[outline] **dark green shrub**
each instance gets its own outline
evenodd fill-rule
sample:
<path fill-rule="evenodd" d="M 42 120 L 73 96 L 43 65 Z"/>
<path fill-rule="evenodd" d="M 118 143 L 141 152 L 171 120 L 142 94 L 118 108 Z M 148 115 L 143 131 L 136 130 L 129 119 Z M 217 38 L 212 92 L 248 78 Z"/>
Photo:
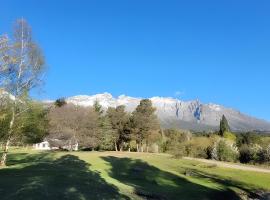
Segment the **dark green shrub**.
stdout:
<path fill-rule="evenodd" d="M 262 149 L 259 151 L 258 152 L 256 156 L 256 162 L 261 163 L 261 164 L 264 163 L 269 163 L 270 161 L 270 151 L 266 149 Z"/>
<path fill-rule="evenodd" d="M 241 146 L 239 150 L 239 161 L 242 163 L 248 163 L 252 161 L 254 157 L 254 155 L 251 149 L 248 145 L 245 144 Z"/>
<path fill-rule="evenodd" d="M 222 161 L 234 162 L 238 159 L 238 155 L 237 153 L 230 145 L 225 142 L 226 141 L 221 140 L 218 144 L 216 148 L 217 148 L 217 152 L 218 158 L 221 162 Z"/>

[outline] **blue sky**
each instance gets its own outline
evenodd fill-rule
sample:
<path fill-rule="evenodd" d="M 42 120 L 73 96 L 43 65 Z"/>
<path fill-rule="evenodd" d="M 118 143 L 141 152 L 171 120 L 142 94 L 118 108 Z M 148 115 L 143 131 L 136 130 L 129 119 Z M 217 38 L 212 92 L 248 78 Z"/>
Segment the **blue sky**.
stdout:
<path fill-rule="evenodd" d="M 48 0 L 44 1 L 28 0 L 1 0 L 0 25 L 0 33 L 10 33 L 13 23 L 17 18 L 24 17 L 32 26 L 34 38 L 43 48 L 47 63 L 48 69 L 43 92 L 33 93 L 34 97 L 41 99 L 53 99 L 81 94 L 91 94 L 109 92 L 116 96 L 123 94 L 142 97 L 161 96 L 170 96 L 179 98 L 184 100 L 199 99 L 203 102 L 213 102 L 237 109 L 245 113 L 261 118 L 270 120 L 270 108 L 269 104 L 270 94 L 270 1 L 266 0 L 257 1 L 251 0 L 203 0 L 172 1 L 168 0 L 98 0 L 94 1 L 80 0 Z"/>

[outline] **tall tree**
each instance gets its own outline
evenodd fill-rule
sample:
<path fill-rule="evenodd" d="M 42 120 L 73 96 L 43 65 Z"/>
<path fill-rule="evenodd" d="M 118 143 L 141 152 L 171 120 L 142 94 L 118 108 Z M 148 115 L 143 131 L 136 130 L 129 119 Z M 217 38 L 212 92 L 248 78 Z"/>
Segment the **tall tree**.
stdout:
<path fill-rule="evenodd" d="M 117 131 L 112 128 L 112 126 L 110 118 L 109 119 L 108 115 L 104 115 L 104 111 L 102 107 L 98 101 L 96 100 L 94 103 L 93 108 L 96 113 L 98 116 L 98 120 L 99 136 L 100 146 L 98 147 L 104 150 L 112 150 L 116 147 L 114 147 L 114 142 L 116 139 L 117 135 Z"/>
<path fill-rule="evenodd" d="M 9 127 L 5 141 L 4 147 L 4 151 L 2 155 L 1 161 L 1 165 L 5 165 L 9 146 L 13 138 L 17 136 L 14 130 L 14 125 L 17 119 L 21 113 L 28 109 L 27 107 L 23 109 L 19 109 L 19 107 L 23 107 L 24 102 L 23 97 L 33 88 L 37 86 L 41 83 L 41 79 L 44 71 L 44 58 L 39 47 L 32 39 L 31 29 L 25 19 L 20 19 L 16 21 L 13 34 L 13 38 L 12 40 L 5 35 L 0 37 L 0 87 L 13 96 L 13 100 L 11 106 L 11 118 L 9 123 Z"/>
<path fill-rule="evenodd" d="M 68 142 L 74 140 L 78 141 L 80 148 L 87 149 L 93 149 L 99 146 L 100 141 L 99 132 L 98 116 L 96 112 L 91 108 L 87 109 L 82 107 L 67 104 L 67 105 L 60 107 L 55 106 L 51 108 L 49 114 L 50 134 L 50 138 L 55 139 L 59 139 Z"/>
<path fill-rule="evenodd" d="M 151 130 L 158 130 L 160 126 L 159 127 L 159 122 L 157 117 L 155 114 L 155 110 L 156 110 L 152 105 L 152 104 L 151 100 L 147 99 L 143 99 L 137 107 L 132 116 L 132 121 L 134 125 L 133 126 L 135 130 L 135 137 L 137 145 L 137 151 L 139 151 L 139 148 L 143 153 L 143 143 L 144 139 L 148 148 L 148 138 L 150 133 L 151 135 Z"/>
<path fill-rule="evenodd" d="M 226 132 L 230 132 L 230 127 L 226 118 L 225 115 L 223 115 L 221 120 L 220 123 L 220 131 L 219 132 L 221 136 L 224 136 L 225 131 Z"/>
<path fill-rule="evenodd" d="M 96 99 L 95 101 L 93 107 L 95 111 L 96 112 L 97 112 L 100 117 L 103 113 L 104 112 L 101 105 L 100 104 Z"/>
<path fill-rule="evenodd" d="M 31 144 L 41 142 L 48 133 L 48 109 L 43 108 L 45 106 L 40 103 L 29 100 L 27 103 L 27 108 L 28 108 L 27 112 L 23 112 L 19 117 L 16 124 L 18 124 L 16 129 L 17 141 L 24 144 Z"/>
<path fill-rule="evenodd" d="M 130 135 L 125 131 L 126 125 L 128 121 L 129 117 L 126 111 L 125 110 L 125 106 L 119 106 L 115 108 L 109 108 L 107 111 L 107 115 L 110 120 L 112 127 L 116 134 L 114 138 L 115 149 L 117 152 L 119 148 L 120 152 L 123 148 L 123 144 L 128 141 L 129 141 L 130 137 Z"/>

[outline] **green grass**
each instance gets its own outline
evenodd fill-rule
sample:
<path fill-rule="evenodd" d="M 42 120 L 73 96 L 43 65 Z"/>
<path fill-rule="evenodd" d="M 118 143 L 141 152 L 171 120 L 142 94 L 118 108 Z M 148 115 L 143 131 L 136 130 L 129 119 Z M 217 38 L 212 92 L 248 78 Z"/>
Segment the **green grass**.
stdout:
<path fill-rule="evenodd" d="M 247 172 L 239 170 L 220 168 L 213 165 L 205 164 L 195 161 L 173 159 L 170 155 L 160 154 L 126 153 L 104 152 L 39 152 L 32 150 L 12 150 L 9 155 L 8 160 L 8 167 L 0 168 L 0 200 L 21 200 L 19 199 L 35 200 L 44 199 L 48 200 L 69 199 L 177 199 L 196 199 L 200 200 L 213 199 L 238 199 L 245 194 L 249 196 L 257 196 L 256 191 L 270 191 L 270 174 L 251 172 Z"/>

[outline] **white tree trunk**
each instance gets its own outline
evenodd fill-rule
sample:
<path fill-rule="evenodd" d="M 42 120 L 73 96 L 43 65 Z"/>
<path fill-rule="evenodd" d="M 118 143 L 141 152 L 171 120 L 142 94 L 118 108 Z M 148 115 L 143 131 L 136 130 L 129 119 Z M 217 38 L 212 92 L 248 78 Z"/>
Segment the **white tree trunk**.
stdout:
<path fill-rule="evenodd" d="M 13 129 L 13 127 L 15 119 L 15 108 L 13 108 L 12 111 L 12 118 L 10 122 L 9 127 L 8 136 L 6 142 L 5 141 L 4 151 L 2 155 L 1 161 L 0 165 L 2 166 L 6 166 L 6 163 L 8 151 L 10 143 L 12 133 Z"/>
<path fill-rule="evenodd" d="M 1 162 L 0 166 L 1 165 L 2 166 L 6 166 L 7 155 L 9 147 L 10 139 L 7 139 L 4 149 L 4 151 L 2 155 Z"/>
<path fill-rule="evenodd" d="M 144 152 L 143 144 L 141 142 L 141 152 Z"/>
<path fill-rule="evenodd" d="M 116 153 L 118 150 L 117 145 L 115 140 L 115 149 Z"/>

